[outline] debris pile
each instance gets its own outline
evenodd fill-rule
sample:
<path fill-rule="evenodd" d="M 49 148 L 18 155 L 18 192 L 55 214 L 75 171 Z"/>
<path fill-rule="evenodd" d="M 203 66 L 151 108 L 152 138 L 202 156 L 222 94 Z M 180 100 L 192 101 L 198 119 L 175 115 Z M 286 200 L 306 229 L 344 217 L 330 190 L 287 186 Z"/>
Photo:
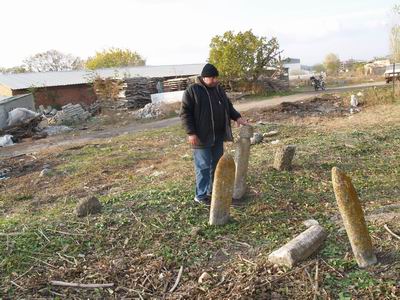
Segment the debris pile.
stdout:
<path fill-rule="evenodd" d="M 49 120 L 49 124 L 68 124 L 80 122 L 88 119 L 91 115 L 88 111 L 84 110 L 80 104 L 76 104 L 74 105 L 70 103 L 68 104 L 63 106 L 61 111 L 58 111 L 54 117 Z"/>
<path fill-rule="evenodd" d="M 46 108 L 42 105 L 40 105 L 38 110 L 37 111 L 37 112 L 46 116 L 47 117 L 51 117 L 56 115 L 58 110 L 50 106 L 47 106 Z"/>
<path fill-rule="evenodd" d="M 27 109 L 23 108 L 17 108 L 9 112 L 8 126 L 0 130 L 0 137 L 9 140 L 5 145 L 11 145 L 10 138 L 13 142 L 17 142 L 24 138 L 30 138 L 28 137 L 37 138 L 41 138 L 46 137 L 46 134 L 41 132 L 39 124 L 42 120 L 43 116 Z"/>
<path fill-rule="evenodd" d="M 162 104 L 160 103 L 147 103 L 143 108 L 138 110 L 134 112 L 133 113 L 134 118 L 139 119 L 147 119 L 158 118 L 164 116 L 165 114 L 162 108 Z"/>
<path fill-rule="evenodd" d="M 63 125 L 56 125 L 54 126 L 48 126 L 43 129 L 42 132 L 47 134 L 47 136 L 52 136 L 57 135 L 61 133 L 72 131 L 73 129 L 67 126 Z"/>

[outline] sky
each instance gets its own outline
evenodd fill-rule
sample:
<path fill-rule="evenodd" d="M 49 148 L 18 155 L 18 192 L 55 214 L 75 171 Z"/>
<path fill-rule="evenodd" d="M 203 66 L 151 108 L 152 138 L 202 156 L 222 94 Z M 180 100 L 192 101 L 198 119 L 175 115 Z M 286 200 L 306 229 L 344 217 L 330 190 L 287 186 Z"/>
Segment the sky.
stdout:
<path fill-rule="evenodd" d="M 136 51 L 146 59 L 148 65 L 156 65 L 202 63 L 208 59 L 210 39 L 228 30 L 243 31 L 250 29 L 258 36 L 277 37 L 285 57 L 301 58 L 301 64 L 310 65 L 322 62 L 327 53 L 336 53 L 343 61 L 351 58 L 366 60 L 389 54 L 389 32 L 393 19 L 390 12 L 393 6 L 400 1 L 384 0 L 344 0 L 326 1 L 306 0 L 302 1 L 288 0 L 275 1 L 263 0 L 108 0 L 1 0 L 0 5 L 0 67 L 10 67 L 22 64 L 23 59 L 32 55 L 52 49 L 84 58 L 94 55 L 98 51 L 113 47 L 126 48 Z"/>

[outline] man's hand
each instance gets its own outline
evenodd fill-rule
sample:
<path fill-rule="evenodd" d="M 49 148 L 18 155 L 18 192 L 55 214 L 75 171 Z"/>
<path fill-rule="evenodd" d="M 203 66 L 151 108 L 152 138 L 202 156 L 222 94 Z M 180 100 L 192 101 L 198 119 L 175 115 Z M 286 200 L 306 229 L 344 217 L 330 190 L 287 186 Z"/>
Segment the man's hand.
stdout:
<path fill-rule="evenodd" d="M 199 144 L 200 142 L 198 137 L 196 136 L 198 135 L 192 134 L 194 135 L 189 135 L 188 138 L 188 143 L 193 146 L 195 146 Z"/>
<path fill-rule="evenodd" d="M 240 117 L 240 119 L 239 117 L 236 121 L 237 127 L 239 127 L 241 125 L 249 125 L 248 121 Z"/>

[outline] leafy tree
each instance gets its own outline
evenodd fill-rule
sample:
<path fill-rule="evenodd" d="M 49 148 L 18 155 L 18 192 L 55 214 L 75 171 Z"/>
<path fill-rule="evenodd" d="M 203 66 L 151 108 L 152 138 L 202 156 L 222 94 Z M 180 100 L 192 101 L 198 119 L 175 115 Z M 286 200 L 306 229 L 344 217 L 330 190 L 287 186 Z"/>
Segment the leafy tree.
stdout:
<path fill-rule="evenodd" d="M 137 52 L 127 49 L 111 48 L 100 52 L 96 52 L 95 56 L 89 58 L 86 62 L 86 68 L 93 70 L 101 68 L 124 67 L 131 66 L 141 66 L 145 65 L 145 60 Z"/>
<path fill-rule="evenodd" d="M 219 69 L 221 76 L 229 82 L 235 79 L 247 79 L 256 80 L 268 66 L 277 66 L 279 58 L 281 52 L 279 44 L 276 38 L 272 38 L 269 40 L 265 37 L 259 37 L 253 34 L 251 30 L 240 32 L 236 34 L 232 31 L 227 31 L 222 35 L 218 35 L 212 38 L 210 45 L 209 62 L 213 64 Z"/>
<path fill-rule="evenodd" d="M 328 74 L 337 74 L 340 68 L 340 62 L 341 64 L 339 57 L 335 54 L 331 53 L 326 56 L 323 64 Z"/>
<path fill-rule="evenodd" d="M 83 66 L 82 60 L 78 57 L 76 57 L 70 54 L 65 54 L 56 50 L 49 50 L 49 51 L 38 53 L 28 58 L 23 61 L 25 65 L 27 70 L 31 72 L 37 72 L 60 71 L 65 71 L 81 69 Z"/>

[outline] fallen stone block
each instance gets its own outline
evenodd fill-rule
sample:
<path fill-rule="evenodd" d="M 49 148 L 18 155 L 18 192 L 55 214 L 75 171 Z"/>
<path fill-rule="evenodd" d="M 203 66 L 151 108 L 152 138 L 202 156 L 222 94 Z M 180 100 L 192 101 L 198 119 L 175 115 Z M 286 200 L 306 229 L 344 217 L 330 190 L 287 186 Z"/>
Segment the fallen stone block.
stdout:
<path fill-rule="evenodd" d="M 93 197 L 88 197 L 80 200 L 77 206 L 76 207 L 75 212 L 78 217 L 83 217 L 91 214 L 95 214 L 100 213 L 102 209 L 102 205 L 101 203 L 96 197 L 92 196 Z"/>
<path fill-rule="evenodd" d="M 292 267 L 297 264 L 297 263 L 306 259 L 316 251 L 323 243 L 327 236 L 327 233 L 323 227 L 319 225 L 313 225 L 305 231 L 286 244 L 284 246 L 273 252 L 268 256 L 268 260 L 272 263 L 285 266 Z"/>
<path fill-rule="evenodd" d="M 278 135 L 279 132 L 275 130 L 276 131 L 270 131 L 263 134 L 264 139 L 265 138 L 268 137 L 272 137 L 276 135 Z"/>

